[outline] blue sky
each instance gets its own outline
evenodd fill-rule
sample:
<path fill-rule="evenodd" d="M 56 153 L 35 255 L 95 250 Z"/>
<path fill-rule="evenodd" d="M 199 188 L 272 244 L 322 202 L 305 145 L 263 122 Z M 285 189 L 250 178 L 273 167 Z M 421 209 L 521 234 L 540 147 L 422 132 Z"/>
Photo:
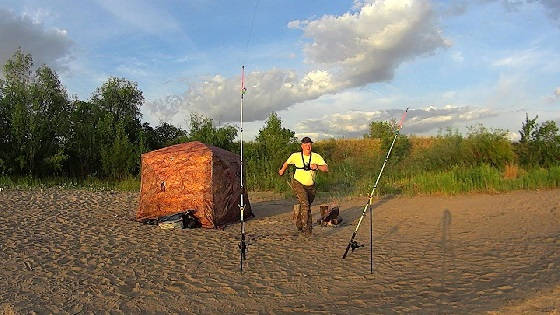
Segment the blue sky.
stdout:
<path fill-rule="evenodd" d="M 316 138 L 335 137 L 359 137 L 367 132 L 367 123 L 373 120 L 399 119 L 403 108 L 411 107 L 403 133 L 422 135 L 436 134 L 440 128 L 452 127 L 464 132 L 466 127 L 481 123 L 490 128 L 508 129 L 515 140 L 526 112 L 531 116 L 539 115 L 539 121 L 550 120 L 560 121 L 560 0 L 495 0 L 447 1 L 429 0 L 281 1 L 259 0 L 235 1 L 111 1 L 107 0 L 79 1 L 0 0 L 0 62 L 4 63 L 19 46 L 32 54 L 36 64 L 47 64 L 56 70 L 69 94 L 85 100 L 110 76 L 122 77 L 137 82 L 145 97 L 145 103 L 141 109 L 144 120 L 156 125 L 163 121 L 184 127 L 191 112 L 201 113 L 220 123 L 239 124 L 240 66 L 245 65 L 247 91 L 244 112 L 246 137 L 253 137 L 271 112 L 278 112 L 286 127 L 295 131 L 298 136 L 309 135 Z"/>

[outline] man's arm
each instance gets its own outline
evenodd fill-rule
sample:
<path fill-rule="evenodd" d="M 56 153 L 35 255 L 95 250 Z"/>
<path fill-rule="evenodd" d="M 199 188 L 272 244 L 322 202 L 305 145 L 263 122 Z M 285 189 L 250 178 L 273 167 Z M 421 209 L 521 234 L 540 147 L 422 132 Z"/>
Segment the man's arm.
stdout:
<path fill-rule="evenodd" d="M 313 162 L 315 162 L 315 164 L 311 164 L 310 166 L 312 170 L 318 170 L 324 172 L 328 172 L 328 166 L 327 164 L 321 156 L 317 154 L 316 156 L 317 160 Z"/>
<path fill-rule="evenodd" d="M 279 170 L 278 172 L 280 176 L 284 176 L 283 175 L 285 172 L 288 166 L 289 165 L 285 162 Z"/>
<path fill-rule="evenodd" d="M 328 166 L 327 164 L 319 165 L 315 164 L 311 164 L 311 166 L 310 166 L 312 170 L 318 170 L 324 172 L 328 172 Z"/>

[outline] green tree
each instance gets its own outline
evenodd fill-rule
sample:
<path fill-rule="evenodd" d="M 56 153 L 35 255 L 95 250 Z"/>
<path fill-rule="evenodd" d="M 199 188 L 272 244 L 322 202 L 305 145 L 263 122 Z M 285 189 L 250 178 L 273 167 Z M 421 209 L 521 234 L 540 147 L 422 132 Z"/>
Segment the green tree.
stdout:
<path fill-rule="evenodd" d="M 101 166 L 100 133 L 99 127 L 102 113 L 98 106 L 90 102 L 78 100 L 72 101 L 72 110 L 69 121 L 70 123 L 70 139 L 68 144 L 69 160 L 69 171 L 72 175 L 76 175 L 82 177 L 99 173 L 98 171 Z"/>
<path fill-rule="evenodd" d="M 3 173 L 18 175 L 31 175 L 40 176 L 61 174 L 66 160 L 68 156 L 64 150 L 69 139 L 69 123 L 70 105 L 66 91 L 54 71 L 45 65 L 40 66 L 32 75 L 33 59 L 19 48 L 3 67 L 4 80 L 0 83 L 0 123 L 2 131 L 2 139 L 0 143 L 0 168 Z"/>
<path fill-rule="evenodd" d="M 259 147 L 259 151 L 262 153 L 264 158 L 276 160 L 277 158 L 286 159 L 286 155 L 294 151 L 295 147 L 293 144 L 298 142 L 295 137 L 295 133 L 289 129 L 282 127 L 282 122 L 278 115 L 274 111 L 268 117 L 263 128 L 260 129 L 255 140 Z"/>
<path fill-rule="evenodd" d="M 381 143 L 381 149 L 384 153 L 388 151 L 393 141 L 396 132 L 399 127 L 395 120 L 390 121 L 372 121 L 369 126 L 369 133 L 365 136 L 374 139 L 380 139 Z M 391 152 L 391 159 L 393 160 L 400 161 L 410 153 L 411 145 L 409 139 L 404 135 L 400 134 L 395 141 L 395 143 Z"/>
<path fill-rule="evenodd" d="M 394 135 L 395 124 L 394 121 L 388 122 L 390 121 L 372 121 L 369 125 L 369 132 L 365 137 L 374 139 L 375 138 L 381 139 L 392 138 Z"/>
<path fill-rule="evenodd" d="M 28 154 L 29 150 L 28 143 L 30 137 L 29 130 L 29 112 L 31 100 L 31 95 L 29 87 L 32 79 L 32 71 L 33 61 L 31 55 L 25 53 L 19 48 L 10 59 L 7 60 L 2 69 L 4 78 L 1 83 L 0 88 L 2 96 L 1 107 L 0 111 L 2 128 L 1 153 L 3 172 L 10 174 L 18 174 L 29 173 L 29 158 Z"/>
<path fill-rule="evenodd" d="M 559 129 L 554 121 L 544 121 L 534 133 L 533 137 L 534 139 L 534 148 L 539 159 L 538 161 L 541 166 L 548 167 L 560 164 L 560 138 Z"/>
<path fill-rule="evenodd" d="M 539 125 L 537 123 L 538 115 L 531 119 L 528 118 L 528 113 L 526 113 L 526 120 L 522 123 L 522 127 L 519 131 L 521 137 L 519 142 L 516 147 L 516 151 L 520 164 L 526 166 L 535 166 L 539 164 L 537 155 L 532 152 L 531 151 L 533 144 L 533 135 Z"/>
<path fill-rule="evenodd" d="M 30 130 L 30 161 L 32 169 L 32 173 L 40 175 L 59 175 L 62 171 L 64 163 L 68 157 L 66 151 L 66 147 L 70 137 L 70 122 L 69 120 L 71 112 L 70 103 L 65 89 L 62 85 L 55 72 L 47 66 L 40 66 L 36 72 L 36 78 L 34 82 L 31 86 L 31 99 L 30 122 L 29 126 Z"/>
<path fill-rule="evenodd" d="M 110 77 L 106 82 L 92 94 L 91 102 L 99 107 L 102 112 L 109 113 L 112 117 L 113 124 L 112 127 L 116 129 L 116 124 L 121 120 L 128 138 L 132 143 L 138 143 L 138 139 L 142 128 L 140 122 L 141 116 L 140 108 L 144 100 L 143 94 L 136 83 L 123 78 Z"/>
<path fill-rule="evenodd" d="M 180 128 L 174 126 L 166 122 L 163 122 L 154 129 L 155 142 L 156 148 L 162 148 L 169 145 L 177 143 L 180 138 L 187 136 L 187 132 Z"/>
<path fill-rule="evenodd" d="M 112 148 L 115 142 L 116 132 L 117 126 L 119 125 L 119 121 L 115 121 L 115 117 L 111 112 L 101 111 L 96 131 L 96 139 L 98 143 L 98 148 L 100 151 L 100 166 L 102 166 L 100 173 L 104 176 L 111 177 L 113 172 L 111 168 L 113 164 L 113 160 L 110 154 L 112 152 Z M 124 130 L 124 124 L 121 120 L 120 125 Z M 124 132 L 128 139 L 126 131 Z"/>
<path fill-rule="evenodd" d="M 278 115 L 273 112 L 268 117 L 264 125 L 259 131 L 254 143 L 247 143 L 245 156 L 247 161 L 248 181 L 253 189 L 285 189 L 285 180 L 279 177 L 276 172 L 291 153 L 300 149 L 294 132 L 286 128 L 282 127 L 282 123 Z"/>
<path fill-rule="evenodd" d="M 560 136 L 558 127 L 554 121 L 546 121 L 539 125 L 537 122 L 538 115 L 531 119 L 528 118 L 528 114 L 526 114 L 526 118 L 522 125 L 522 129 L 519 131 L 521 138 L 516 147 L 516 151 L 521 164 L 527 167 L 549 167 L 558 164 L 560 159 Z"/>
<path fill-rule="evenodd" d="M 520 138 L 520 143 L 527 143 L 531 141 L 532 139 L 533 134 L 537 127 L 537 123 L 536 122 L 538 118 L 538 114 L 535 118 L 531 119 L 528 118 L 528 113 L 526 113 L 526 118 L 525 120 L 522 124 L 522 129 L 520 130 L 519 131 L 521 139 Z"/>
<path fill-rule="evenodd" d="M 142 122 L 141 138 L 141 142 L 140 142 L 142 146 L 141 153 L 144 153 L 153 150 L 161 148 L 159 145 L 155 131 L 155 130 L 148 122 L 144 122 L 143 124 Z"/>
<path fill-rule="evenodd" d="M 113 178 L 121 179 L 130 175 L 137 163 L 138 156 L 134 145 L 129 140 L 124 127 L 124 123 L 121 119 L 116 127 L 116 133 L 112 145 L 102 147 L 101 154 L 102 167 L 105 174 Z"/>
<path fill-rule="evenodd" d="M 234 151 L 236 147 L 233 141 L 237 135 L 237 128 L 231 125 L 227 125 L 220 127 L 215 127 L 212 119 L 199 114 L 194 113 L 190 115 L 190 126 L 187 137 L 178 137 L 178 142 L 195 141 L 199 141 L 203 143 L 219 147 L 226 150 Z"/>
<path fill-rule="evenodd" d="M 99 118 L 96 131 L 96 140 L 101 152 L 100 156 L 103 173 L 106 176 L 116 177 L 120 178 L 124 176 L 123 171 L 127 171 L 133 173 L 137 172 L 139 168 L 139 156 L 141 151 L 145 149 L 145 139 L 142 130 L 142 126 L 140 122 L 141 116 L 140 108 L 144 100 L 142 91 L 138 89 L 137 83 L 121 78 L 111 77 L 94 92 L 91 99 L 91 103 L 99 109 Z M 121 154 L 124 152 L 130 153 L 134 162 L 131 167 L 128 160 L 121 156 L 111 156 L 110 154 Z M 129 151 L 129 144 L 133 149 Z M 124 163 L 119 166 L 118 163 Z"/>

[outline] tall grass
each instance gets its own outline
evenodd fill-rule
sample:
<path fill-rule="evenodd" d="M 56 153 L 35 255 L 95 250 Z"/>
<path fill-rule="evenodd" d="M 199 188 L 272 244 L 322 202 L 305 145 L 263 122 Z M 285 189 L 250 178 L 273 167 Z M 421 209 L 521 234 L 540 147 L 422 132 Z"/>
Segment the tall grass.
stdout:
<path fill-rule="evenodd" d="M 456 167 L 451 170 L 425 172 L 393 182 L 393 186 L 401 188 L 403 193 L 411 195 L 440 193 L 447 194 L 455 194 L 469 192 L 501 192 L 524 189 L 551 188 L 560 187 L 560 167 L 558 166 L 547 169 L 532 169 L 515 178 L 509 178 L 505 176 L 503 172 L 486 164 L 474 167 Z"/>
<path fill-rule="evenodd" d="M 97 190 L 104 191 L 114 190 L 119 191 L 139 191 L 140 187 L 140 180 L 135 177 L 130 177 L 118 180 L 101 179 L 94 177 L 89 177 L 82 179 L 63 177 L 38 178 L 32 177 L 14 177 L 0 176 L 0 187 L 4 188 L 19 189 L 24 190 L 41 188 L 45 189 L 49 188 L 70 189 Z"/>

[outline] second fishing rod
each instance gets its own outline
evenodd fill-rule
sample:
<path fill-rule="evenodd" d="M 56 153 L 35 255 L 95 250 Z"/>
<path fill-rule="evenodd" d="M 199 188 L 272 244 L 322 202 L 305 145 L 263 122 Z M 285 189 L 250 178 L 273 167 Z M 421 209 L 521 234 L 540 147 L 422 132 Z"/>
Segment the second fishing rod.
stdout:
<path fill-rule="evenodd" d="M 409 108 L 407 108 L 403 114 L 400 122 L 397 127 L 396 131 L 391 144 L 387 153 L 385 159 L 372 190 L 368 197 L 368 200 L 364 208 L 361 216 L 348 244 L 342 257 L 342 259 L 345 259 L 350 249 L 353 251 L 358 248 L 365 246 L 358 244 L 355 238 L 362 222 L 369 208 L 370 220 L 370 273 L 373 273 L 373 231 L 372 210 L 372 206 L 374 194 L 387 163 L 391 155 L 392 150 L 395 143 L 399 135 L 405 118 Z"/>

